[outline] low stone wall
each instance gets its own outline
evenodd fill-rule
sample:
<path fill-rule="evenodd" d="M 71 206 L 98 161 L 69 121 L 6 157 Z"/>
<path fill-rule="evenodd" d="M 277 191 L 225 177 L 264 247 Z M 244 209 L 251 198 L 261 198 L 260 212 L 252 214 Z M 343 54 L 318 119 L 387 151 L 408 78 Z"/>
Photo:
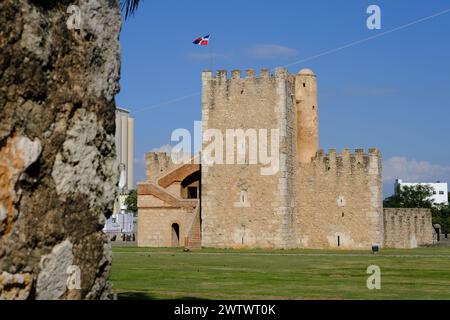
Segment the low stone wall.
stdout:
<path fill-rule="evenodd" d="M 384 208 L 385 246 L 395 248 L 414 248 L 420 246 L 429 245 L 433 244 L 433 238 L 432 215 L 430 209 L 416 208 Z"/>
<path fill-rule="evenodd" d="M 345 148 L 340 154 L 333 149 L 325 154 L 321 149 L 311 163 L 304 164 L 300 163 L 297 172 L 297 180 L 296 205 L 298 209 L 298 215 L 295 220 L 298 246 L 303 248 L 332 249 L 370 249 L 373 243 L 382 244 L 384 239 L 381 179 L 381 153 L 376 149 L 371 147 L 366 154 L 363 149 L 356 149 L 354 153 Z"/>
<path fill-rule="evenodd" d="M 196 213 L 189 209 L 183 208 L 172 208 L 139 208 L 139 218 L 137 242 L 138 246 L 145 247 L 158 247 L 185 246 L 185 239 Z M 179 231 L 177 244 L 174 244 L 172 225 L 177 224 L 179 228 Z"/>

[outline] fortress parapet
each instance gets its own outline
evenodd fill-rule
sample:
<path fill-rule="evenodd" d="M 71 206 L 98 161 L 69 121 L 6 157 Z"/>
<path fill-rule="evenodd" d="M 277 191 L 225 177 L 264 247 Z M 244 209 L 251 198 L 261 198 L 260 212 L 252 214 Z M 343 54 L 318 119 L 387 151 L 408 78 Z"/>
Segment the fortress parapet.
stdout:
<path fill-rule="evenodd" d="M 254 69 L 245 69 L 244 73 L 240 70 L 232 70 L 229 74 L 227 70 L 217 70 L 215 76 L 211 70 L 207 70 L 203 71 L 202 76 L 203 80 L 210 80 L 218 82 L 238 80 L 239 79 L 243 80 L 246 79 L 256 79 L 254 80 L 263 79 L 267 79 L 279 77 L 285 77 L 288 73 L 287 68 L 276 68 L 274 72 L 275 73 L 271 73 L 269 69 L 265 68 L 261 68 L 258 76 Z"/>
<path fill-rule="evenodd" d="M 208 128 L 222 130 L 239 128 L 270 129 L 276 128 L 280 130 L 280 135 L 284 137 L 295 132 L 295 75 L 289 74 L 287 68 L 276 68 L 272 74 L 268 68 L 262 68 L 257 75 L 254 69 L 240 70 L 233 70 L 229 73 L 225 70 L 218 70 L 215 74 L 209 70 L 202 72 L 202 128 L 205 133 Z"/>
<path fill-rule="evenodd" d="M 362 173 L 381 174 L 381 154 L 379 150 L 375 148 L 370 148 L 366 154 L 363 149 L 356 149 L 352 154 L 349 149 L 343 149 L 341 153 L 337 153 L 335 149 L 329 149 L 326 155 L 321 148 L 312 159 L 312 163 L 317 173 L 327 173 L 331 172 L 339 174 L 357 174 Z"/>
<path fill-rule="evenodd" d="M 146 178 L 148 182 L 153 182 L 165 172 L 169 170 L 176 165 L 172 162 L 170 153 L 162 152 L 148 152 L 145 154 L 146 172 Z"/>
<path fill-rule="evenodd" d="M 299 166 L 297 172 L 297 205 L 299 212 L 306 212 L 298 222 L 297 229 L 303 231 L 308 237 L 303 236 L 302 243 L 305 246 L 344 248 L 369 247 L 375 242 L 383 247 L 384 237 L 382 199 L 381 158 L 379 150 L 371 147 L 366 153 L 363 149 L 356 149 L 352 151 L 345 149 L 338 153 L 334 148 L 325 153 L 321 148 L 309 163 L 298 162 Z M 322 228 L 317 227 L 318 221 L 328 227 Z"/>

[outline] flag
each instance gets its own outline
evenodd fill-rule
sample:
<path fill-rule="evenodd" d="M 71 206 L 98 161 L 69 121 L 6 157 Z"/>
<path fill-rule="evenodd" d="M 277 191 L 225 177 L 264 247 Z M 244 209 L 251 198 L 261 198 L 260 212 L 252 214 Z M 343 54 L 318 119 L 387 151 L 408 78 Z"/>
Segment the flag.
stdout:
<path fill-rule="evenodd" d="M 204 46 L 208 45 L 210 35 L 208 33 L 208 35 L 201 37 L 198 38 L 193 41 L 193 44 Z"/>

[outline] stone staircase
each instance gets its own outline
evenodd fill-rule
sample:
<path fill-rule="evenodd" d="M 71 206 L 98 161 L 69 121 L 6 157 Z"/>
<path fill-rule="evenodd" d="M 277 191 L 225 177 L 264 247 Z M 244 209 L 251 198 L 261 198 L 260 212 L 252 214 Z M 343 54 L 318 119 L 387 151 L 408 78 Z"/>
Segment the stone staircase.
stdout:
<path fill-rule="evenodd" d="M 194 213 L 194 218 L 185 238 L 185 248 L 188 249 L 197 249 L 201 248 L 201 233 L 200 212 L 200 202 L 198 202 L 197 206 Z"/>

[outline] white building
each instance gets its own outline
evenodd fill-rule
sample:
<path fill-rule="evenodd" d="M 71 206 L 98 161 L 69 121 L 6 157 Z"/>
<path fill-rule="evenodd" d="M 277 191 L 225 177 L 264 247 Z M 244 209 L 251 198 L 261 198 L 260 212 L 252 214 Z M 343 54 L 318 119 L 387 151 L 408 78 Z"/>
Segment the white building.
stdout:
<path fill-rule="evenodd" d="M 115 204 L 113 214 L 107 221 L 103 230 L 108 233 L 130 233 L 134 232 L 134 216 L 132 212 L 128 212 L 124 202 L 129 192 L 129 190 L 134 189 L 134 119 L 130 117 L 130 113 L 128 110 L 120 108 L 116 108 L 116 130 L 115 134 L 116 154 L 119 166 L 117 167 L 120 171 L 119 194 Z"/>
<path fill-rule="evenodd" d="M 126 181 L 124 189 L 126 191 L 134 188 L 134 123 L 134 119 L 130 117 L 130 114 L 128 110 L 120 108 L 116 108 L 116 132 L 115 137 L 116 141 L 116 151 L 119 164 L 125 166 L 126 179 L 124 180 Z"/>
<path fill-rule="evenodd" d="M 404 182 L 400 179 L 395 180 L 395 190 L 397 190 L 397 186 L 407 186 L 426 185 L 431 186 L 433 190 L 433 194 L 431 198 L 434 200 L 434 204 L 448 204 L 448 185 L 447 183 L 439 182 L 439 181 L 432 183 L 410 183 Z"/>
<path fill-rule="evenodd" d="M 119 195 L 118 200 L 118 205 L 119 210 L 114 212 L 112 216 L 106 222 L 104 230 L 108 233 L 114 233 L 118 234 L 123 233 L 134 233 L 134 214 L 128 211 L 126 206 L 124 202 L 127 196 L 128 195 Z"/>

